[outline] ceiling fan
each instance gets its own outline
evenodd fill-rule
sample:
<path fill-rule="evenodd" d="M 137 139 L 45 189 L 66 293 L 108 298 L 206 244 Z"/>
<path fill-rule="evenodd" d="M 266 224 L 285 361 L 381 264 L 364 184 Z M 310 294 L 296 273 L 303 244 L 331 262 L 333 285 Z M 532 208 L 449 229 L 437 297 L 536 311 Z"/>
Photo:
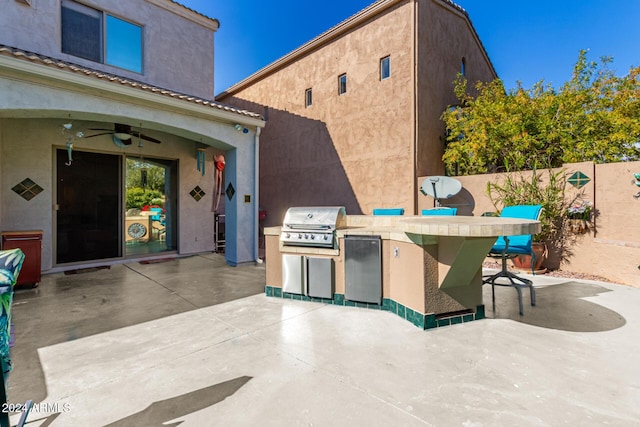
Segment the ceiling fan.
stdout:
<path fill-rule="evenodd" d="M 144 134 L 139 131 L 133 130 L 130 125 L 114 123 L 114 129 L 96 128 L 90 128 L 90 130 L 97 131 L 105 131 L 94 135 L 85 136 L 85 138 L 89 138 L 104 135 L 113 135 L 114 143 L 119 146 L 126 146 L 131 145 L 133 137 L 159 144 L 161 141 Z"/>

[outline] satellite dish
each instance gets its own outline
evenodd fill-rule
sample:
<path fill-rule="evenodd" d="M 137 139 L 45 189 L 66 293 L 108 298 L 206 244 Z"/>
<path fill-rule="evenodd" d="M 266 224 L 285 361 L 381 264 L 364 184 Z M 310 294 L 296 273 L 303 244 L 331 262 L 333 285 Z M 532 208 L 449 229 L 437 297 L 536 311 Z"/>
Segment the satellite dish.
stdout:
<path fill-rule="evenodd" d="M 461 182 L 453 178 L 445 176 L 432 176 L 424 179 L 420 188 L 421 192 L 425 195 L 427 195 L 439 201 L 441 199 L 447 199 L 454 196 L 460 192 L 462 188 Z"/>

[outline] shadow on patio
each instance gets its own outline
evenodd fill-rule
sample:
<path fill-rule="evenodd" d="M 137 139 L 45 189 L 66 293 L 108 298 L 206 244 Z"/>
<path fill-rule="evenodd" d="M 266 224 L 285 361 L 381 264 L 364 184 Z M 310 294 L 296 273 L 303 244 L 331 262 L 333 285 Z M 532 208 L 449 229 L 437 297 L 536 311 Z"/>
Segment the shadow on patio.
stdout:
<path fill-rule="evenodd" d="M 612 291 L 599 285 L 590 283 L 571 281 L 550 285 L 539 286 L 534 279 L 536 286 L 536 306 L 532 308 L 528 291 L 523 291 L 524 316 L 520 316 L 518 312 L 516 290 L 511 288 L 495 286 L 496 297 L 495 312 L 491 302 L 491 289 L 490 285 L 485 285 L 483 290 L 487 316 L 496 319 L 509 319 L 522 323 L 534 326 L 576 332 L 599 332 L 612 330 L 624 326 L 626 322 L 625 318 L 615 311 L 590 301 L 589 298 Z"/>

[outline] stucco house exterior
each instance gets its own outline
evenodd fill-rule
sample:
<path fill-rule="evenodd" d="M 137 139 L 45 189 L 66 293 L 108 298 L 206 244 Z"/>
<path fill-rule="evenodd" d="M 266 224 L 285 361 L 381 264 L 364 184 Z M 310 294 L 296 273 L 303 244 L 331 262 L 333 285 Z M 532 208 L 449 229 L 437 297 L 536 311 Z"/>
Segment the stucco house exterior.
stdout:
<path fill-rule="evenodd" d="M 42 271 L 57 271 L 79 265 L 114 262 L 150 255 L 189 254 L 214 250 L 215 155 L 225 156 L 224 183 L 220 185 L 226 219 L 226 261 L 233 265 L 256 260 L 258 216 L 256 167 L 260 132 L 266 123 L 260 114 L 214 102 L 214 37 L 220 22 L 170 0 L 132 0 L 115 2 L 106 0 L 0 0 L 0 181 L 0 231 L 42 230 Z M 150 219 L 142 210 L 125 206 L 128 162 L 159 169 L 164 178 L 161 222 Z"/>
<path fill-rule="evenodd" d="M 418 176 L 443 174 L 443 127 L 440 117 L 446 106 L 456 103 L 452 83 L 460 71 L 472 82 L 494 80 L 496 73 L 465 11 L 449 0 L 380 0 L 216 96 L 218 101 L 262 112 L 268 124 L 261 136 L 260 171 L 260 203 L 269 212 L 267 225 L 279 224 L 288 206 L 343 205 L 349 214 L 370 214 L 375 207 L 403 207 L 406 214 L 416 214 L 418 205 L 419 189 Z"/>

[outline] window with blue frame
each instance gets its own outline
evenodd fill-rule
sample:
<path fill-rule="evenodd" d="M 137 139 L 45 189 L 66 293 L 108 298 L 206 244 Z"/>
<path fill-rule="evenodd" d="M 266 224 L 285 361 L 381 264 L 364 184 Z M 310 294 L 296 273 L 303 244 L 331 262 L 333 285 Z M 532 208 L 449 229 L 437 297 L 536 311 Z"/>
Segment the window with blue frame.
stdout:
<path fill-rule="evenodd" d="M 62 0 L 61 11 L 62 52 L 93 61 L 103 63 L 136 72 L 142 73 L 143 38 L 141 26 L 132 23 L 81 4 L 71 0 Z"/>

